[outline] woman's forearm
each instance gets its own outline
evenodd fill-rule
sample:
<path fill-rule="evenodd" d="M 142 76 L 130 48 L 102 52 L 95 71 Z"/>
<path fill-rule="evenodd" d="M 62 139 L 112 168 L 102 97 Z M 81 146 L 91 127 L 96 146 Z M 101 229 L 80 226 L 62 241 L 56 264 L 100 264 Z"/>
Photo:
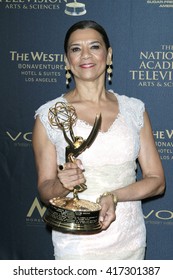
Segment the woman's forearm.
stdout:
<path fill-rule="evenodd" d="M 151 197 L 163 194 L 165 187 L 165 183 L 164 178 L 162 178 L 158 176 L 147 176 L 147 177 L 129 185 L 116 190 L 113 192 L 117 197 L 119 202 L 120 201 L 133 201 L 142 200 Z"/>
<path fill-rule="evenodd" d="M 51 180 L 47 180 L 43 182 L 43 183 L 38 186 L 38 189 L 41 201 L 47 205 L 49 202 L 49 200 L 55 197 L 64 197 L 68 195 L 69 191 L 68 189 L 64 188 L 60 181 L 57 179 L 53 179 Z"/>

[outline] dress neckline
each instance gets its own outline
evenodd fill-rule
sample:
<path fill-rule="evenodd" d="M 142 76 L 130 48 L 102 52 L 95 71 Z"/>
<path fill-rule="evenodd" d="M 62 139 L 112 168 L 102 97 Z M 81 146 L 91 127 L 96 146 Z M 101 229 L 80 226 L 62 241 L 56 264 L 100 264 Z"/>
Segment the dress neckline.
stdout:
<path fill-rule="evenodd" d="M 118 99 L 119 95 L 118 94 L 111 90 L 108 90 L 108 93 L 113 93 L 117 99 L 118 107 L 118 113 L 117 115 L 111 124 L 106 131 L 99 130 L 99 132 L 97 133 L 104 134 L 105 134 L 111 131 L 112 129 L 112 128 L 121 115 L 120 105 L 119 98 Z M 86 121 L 79 118 L 77 118 L 77 122 L 88 128 L 92 128 L 94 126 L 92 125 Z M 71 105 L 71 103 L 67 101 L 67 99 L 63 96 L 66 94 L 62 94 L 61 98 L 65 101 L 64 102 Z"/>
<path fill-rule="evenodd" d="M 121 115 L 119 112 L 116 117 L 112 123 L 106 131 L 101 130 L 100 129 L 98 133 L 100 134 L 104 134 L 103 135 L 110 132 L 115 124 L 117 120 L 118 120 Z M 77 122 L 81 124 L 82 126 L 92 129 L 93 126 L 89 123 L 83 120 L 79 119 L 77 119 Z"/>

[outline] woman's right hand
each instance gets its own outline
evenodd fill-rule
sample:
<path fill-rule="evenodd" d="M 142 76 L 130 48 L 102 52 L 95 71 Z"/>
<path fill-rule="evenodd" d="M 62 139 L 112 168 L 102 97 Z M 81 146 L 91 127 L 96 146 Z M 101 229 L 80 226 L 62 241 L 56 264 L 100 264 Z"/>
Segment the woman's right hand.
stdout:
<path fill-rule="evenodd" d="M 86 181 L 84 174 L 84 169 L 82 163 L 78 158 L 75 162 L 68 162 L 63 165 L 58 167 L 57 176 L 64 188 L 68 189 L 69 191 L 73 191 L 74 187 L 81 184 L 84 184 Z"/>

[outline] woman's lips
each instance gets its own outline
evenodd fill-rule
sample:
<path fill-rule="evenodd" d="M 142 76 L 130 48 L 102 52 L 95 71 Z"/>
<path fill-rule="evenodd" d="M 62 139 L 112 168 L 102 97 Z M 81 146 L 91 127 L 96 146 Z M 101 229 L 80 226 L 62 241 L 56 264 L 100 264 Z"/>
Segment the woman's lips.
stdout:
<path fill-rule="evenodd" d="M 89 63 L 85 64 L 81 64 L 80 66 L 81 68 L 85 68 L 86 69 L 91 68 L 95 66 L 96 65 L 92 63 Z"/>

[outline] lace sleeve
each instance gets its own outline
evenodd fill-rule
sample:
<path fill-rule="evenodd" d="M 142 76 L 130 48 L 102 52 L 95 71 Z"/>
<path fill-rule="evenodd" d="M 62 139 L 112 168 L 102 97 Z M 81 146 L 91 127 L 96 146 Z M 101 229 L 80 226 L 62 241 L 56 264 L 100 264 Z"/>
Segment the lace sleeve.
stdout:
<path fill-rule="evenodd" d="M 34 118 L 35 117 L 36 119 L 37 115 L 40 119 L 43 125 L 44 126 L 47 133 L 48 137 L 53 144 L 55 144 L 57 141 L 58 134 L 61 133 L 60 129 L 56 128 L 57 127 L 52 127 L 50 123 L 49 124 L 48 116 L 49 108 L 55 104 L 57 100 L 58 99 L 54 99 L 54 100 L 48 102 L 44 104 L 36 110 Z"/>
<path fill-rule="evenodd" d="M 135 98 L 131 98 L 130 100 L 131 106 L 130 106 L 133 113 L 132 116 L 133 116 L 133 120 L 136 124 L 136 126 L 137 126 L 139 130 L 144 126 L 144 115 L 143 115 L 145 110 L 145 106 L 143 102 L 140 100 Z"/>
<path fill-rule="evenodd" d="M 140 131 L 141 129 L 144 125 L 144 115 L 145 107 L 144 103 L 140 100 L 132 97 L 128 97 L 124 95 L 125 96 L 119 96 L 119 101 L 120 111 L 122 115 L 123 115 L 128 126 L 130 128 L 133 135 L 134 143 L 134 158 L 137 158 L 140 148 Z"/>
<path fill-rule="evenodd" d="M 65 161 L 65 148 L 67 144 L 66 143 L 63 136 L 62 130 L 56 127 L 51 126 L 50 122 L 49 124 L 48 116 L 49 108 L 53 106 L 57 101 L 61 101 L 61 98 L 58 98 L 48 102 L 37 109 L 35 113 L 35 118 L 38 116 L 44 127 L 46 131 L 47 135 L 50 140 L 55 146 L 57 154 L 57 163 L 63 164 Z"/>
<path fill-rule="evenodd" d="M 119 98 L 121 99 L 119 103 L 120 107 L 120 111 L 121 111 L 126 119 L 127 123 L 129 123 L 129 125 L 134 125 L 139 133 L 140 129 L 144 126 L 144 117 L 143 115 L 145 110 L 145 106 L 143 102 L 139 99 L 131 97 L 128 97 L 124 95 Z"/>

